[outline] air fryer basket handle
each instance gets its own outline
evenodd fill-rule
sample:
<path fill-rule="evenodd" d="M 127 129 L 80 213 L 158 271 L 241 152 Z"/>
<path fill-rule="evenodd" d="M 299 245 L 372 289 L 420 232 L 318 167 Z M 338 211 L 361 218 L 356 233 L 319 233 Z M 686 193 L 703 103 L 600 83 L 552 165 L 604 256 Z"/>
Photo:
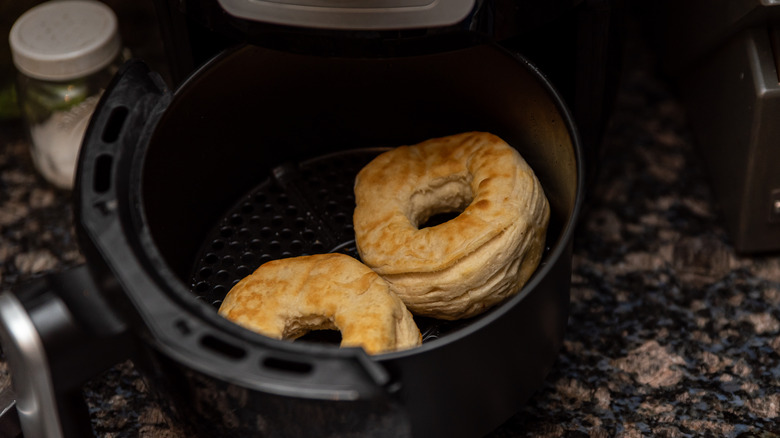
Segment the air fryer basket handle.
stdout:
<path fill-rule="evenodd" d="M 90 378 L 128 356 L 132 349 L 128 347 L 125 326 L 112 312 L 97 292 L 97 289 L 85 265 L 62 272 L 42 277 L 0 296 L 0 340 L 12 373 L 14 388 L 17 394 L 16 405 L 23 434 L 28 437 L 73 437 L 92 436 L 92 432 L 86 406 L 81 395 L 81 386 Z"/>

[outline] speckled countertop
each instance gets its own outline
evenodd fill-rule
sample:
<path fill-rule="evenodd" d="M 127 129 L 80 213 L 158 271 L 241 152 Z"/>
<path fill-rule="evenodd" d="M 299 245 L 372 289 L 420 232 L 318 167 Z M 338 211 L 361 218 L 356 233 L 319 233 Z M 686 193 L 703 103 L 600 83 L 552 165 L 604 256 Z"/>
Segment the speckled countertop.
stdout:
<path fill-rule="evenodd" d="M 684 110 L 668 86 L 655 72 L 654 58 L 639 43 L 631 48 L 612 124 L 609 129 L 602 167 L 583 214 L 575 240 L 571 315 L 563 350 L 543 389 L 520 411 L 491 435 L 497 437 L 532 436 L 536 437 L 747 436 L 780 437 L 780 254 L 746 258 L 735 254 L 721 223 L 702 163 L 687 126 Z M 4 291 L 34 275 L 80 263 L 82 259 L 72 233 L 69 193 L 53 189 L 32 171 L 25 138 L 19 127 L 9 123 L 0 127 L 0 286 Z M 84 392 L 90 408 L 96 437 L 183 437 L 147 398 L 145 385 L 130 363 L 122 363 L 89 383 Z M 0 361 L 0 383 L 8 385 L 8 371 Z"/>

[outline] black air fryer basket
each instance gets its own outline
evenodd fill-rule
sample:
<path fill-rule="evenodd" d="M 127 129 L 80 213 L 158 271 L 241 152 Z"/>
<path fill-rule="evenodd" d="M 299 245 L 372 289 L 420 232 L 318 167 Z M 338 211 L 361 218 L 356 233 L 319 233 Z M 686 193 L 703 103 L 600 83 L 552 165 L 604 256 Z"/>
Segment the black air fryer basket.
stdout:
<path fill-rule="evenodd" d="M 489 42 L 447 51 L 395 57 L 342 57 L 301 54 L 247 45 L 225 51 L 192 74 L 173 94 L 142 62 L 130 62 L 120 71 L 96 110 L 82 147 L 76 187 L 77 232 L 88 265 L 1 296 L 0 326 L 19 397 L 21 423 L 31 434 L 79 436 L 90 426 L 74 402 L 82 384 L 108 366 L 129 357 L 144 374 L 164 407 L 194 436 L 482 436 L 509 418 L 542 384 L 559 351 L 567 321 L 571 270 L 571 240 L 582 197 L 583 164 L 576 130 L 562 99 L 540 72 L 525 59 Z M 419 318 L 424 345 L 405 351 L 369 356 L 360 348 L 339 348 L 330 335 L 288 342 L 262 337 L 222 318 L 215 312 L 230 287 L 266 260 L 315 253 L 342 252 L 356 257 L 351 222 L 356 171 L 384 149 L 466 131 L 489 131 L 516 147 L 539 177 L 552 208 L 544 258 L 532 278 L 517 295 L 477 318 L 449 323 Z"/>

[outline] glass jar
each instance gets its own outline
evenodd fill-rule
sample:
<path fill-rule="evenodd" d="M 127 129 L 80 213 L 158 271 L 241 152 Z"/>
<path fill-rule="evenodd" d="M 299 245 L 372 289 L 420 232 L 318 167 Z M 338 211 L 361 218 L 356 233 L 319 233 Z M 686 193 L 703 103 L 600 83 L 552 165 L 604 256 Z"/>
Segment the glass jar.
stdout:
<path fill-rule="evenodd" d="M 100 2 L 87 0 L 66 0 L 43 3 L 25 12 L 12 26 L 9 37 L 13 60 L 17 71 L 17 92 L 22 114 L 30 135 L 32 156 L 34 164 L 43 177 L 58 187 L 68 189 L 73 187 L 78 155 L 85 132 L 97 102 L 123 59 L 116 15 L 109 7 Z"/>

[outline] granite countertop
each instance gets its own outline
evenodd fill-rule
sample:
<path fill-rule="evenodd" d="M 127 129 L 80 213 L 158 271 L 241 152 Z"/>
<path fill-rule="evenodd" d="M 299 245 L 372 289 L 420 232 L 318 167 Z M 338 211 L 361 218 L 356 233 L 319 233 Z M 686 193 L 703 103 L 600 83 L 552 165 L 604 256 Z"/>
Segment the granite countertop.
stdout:
<path fill-rule="evenodd" d="M 542 389 L 519 412 L 491 435 L 495 437 L 526 436 L 556 437 L 565 436 L 617 437 L 668 436 L 780 437 L 780 254 L 747 257 L 736 255 L 721 222 L 700 155 L 687 126 L 685 112 L 669 85 L 658 76 L 654 57 L 639 43 L 627 50 L 627 62 L 614 116 L 607 134 L 601 170 L 592 187 L 575 238 L 569 327 L 560 357 Z M 73 236 L 70 193 L 53 189 L 33 171 L 25 138 L 17 124 L 0 125 L 0 289 L 7 290 L 31 277 L 81 263 L 82 257 Z M 119 364 L 89 383 L 84 391 L 97 437 L 183 437 L 146 396 L 146 385 L 129 362 Z M 0 384 L 8 385 L 8 370 L 0 360 Z"/>

